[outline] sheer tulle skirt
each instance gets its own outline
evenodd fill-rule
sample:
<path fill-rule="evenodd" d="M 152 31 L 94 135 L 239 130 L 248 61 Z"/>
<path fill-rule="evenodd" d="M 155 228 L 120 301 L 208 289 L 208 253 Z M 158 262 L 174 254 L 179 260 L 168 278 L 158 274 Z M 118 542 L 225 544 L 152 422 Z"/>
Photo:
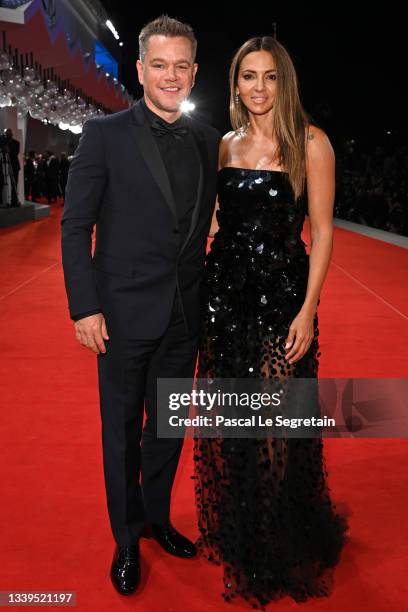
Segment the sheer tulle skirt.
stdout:
<path fill-rule="evenodd" d="M 263 607 L 269 602 L 288 595 L 299 603 L 313 597 L 329 596 L 333 586 L 333 569 L 338 562 L 345 543 L 348 526 L 346 516 L 337 512 L 330 496 L 321 438 L 280 438 L 248 439 L 207 438 L 194 440 L 195 489 L 200 537 L 197 543 L 200 554 L 210 561 L 223 566 L 224 578 L 224 597 L 227 602 L 237 596 L 243 597 L 254 607 Z M 284 346 L 291 317 L 286 324 L 259 326 L 256 314 L 242 317 L 232 315 L 229 325 L 215 326 L 210 313 L 203 321 L 198 372 L 198 378 L 247 377 L 254 378 L 316 377 L 318 368 L 318 316 L 314 321 L 314 338 L 306 356 L 291 365 L 284 359 Z M 234 312 L 240 313 L 237 303 Z"/>

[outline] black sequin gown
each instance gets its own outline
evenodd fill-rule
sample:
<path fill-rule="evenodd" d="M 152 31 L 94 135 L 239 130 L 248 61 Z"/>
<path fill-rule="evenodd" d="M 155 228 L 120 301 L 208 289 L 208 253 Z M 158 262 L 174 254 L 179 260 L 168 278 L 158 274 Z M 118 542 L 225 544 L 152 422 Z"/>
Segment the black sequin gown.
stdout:
<path fill-rule="evenodd" d="M 348 527 L 346 516 L 338 513 L 330 498 L 321 438 L 232 439 L 198 438 L 194 442 L 195 488 L 200 537 L 197 543 L 200 554 L 224 568 L 224 598 L 227 602 L 236 595 L 244 597 L 254 607 L 260 607 L 287 594 L 300 603 L 310 598 L 329 595 L 333 586 L 333 568 L 338 563 Z M 203 311 L 198 370 L 198 378 L 233 378 L 318 377 L 318 315 L 314 319 L 314 338 L 308 351 L 298 362 L 287 364 L 284 347 L 290 324 L 302 306 L 307 288 L 309 259 L 301 235 L 306 209 L 304 199 L 296 202 L 286 172 L 224 167 L 218 174 L 219 228 L 208 256 L 203 287 Z"/>

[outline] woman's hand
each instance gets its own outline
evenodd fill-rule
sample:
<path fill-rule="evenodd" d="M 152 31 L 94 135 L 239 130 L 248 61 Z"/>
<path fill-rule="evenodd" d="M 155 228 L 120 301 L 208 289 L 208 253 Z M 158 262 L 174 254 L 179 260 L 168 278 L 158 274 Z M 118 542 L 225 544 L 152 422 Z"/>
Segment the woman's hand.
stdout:
<path fill-rule="evenodd" d="M 291 324 L 289 328 L 289 333 L 286 340 L 285 348 L 287 352 L 285 356 L 289 363 L 294 363 L 302 358 L 308 350 L 314 337 L 314 313 L 300 311 Z"/>

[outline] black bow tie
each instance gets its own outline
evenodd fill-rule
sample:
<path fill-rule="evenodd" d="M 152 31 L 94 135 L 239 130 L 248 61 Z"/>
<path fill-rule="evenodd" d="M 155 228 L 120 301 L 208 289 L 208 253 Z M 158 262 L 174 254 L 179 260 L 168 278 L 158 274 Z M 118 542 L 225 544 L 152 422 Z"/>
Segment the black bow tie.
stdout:
<path fill-rule="evenodd" d="M 189 130 L 188 126 L 183 126 L 168 124 L 159 118 L 155 118 L 151 124 L 151 128 L 154 134 L 155 135 L 161 137 L 166 135 L 170 135 L 174 138 L 178 140 L 182 140 L 184 136 L 188 134 Z"/>

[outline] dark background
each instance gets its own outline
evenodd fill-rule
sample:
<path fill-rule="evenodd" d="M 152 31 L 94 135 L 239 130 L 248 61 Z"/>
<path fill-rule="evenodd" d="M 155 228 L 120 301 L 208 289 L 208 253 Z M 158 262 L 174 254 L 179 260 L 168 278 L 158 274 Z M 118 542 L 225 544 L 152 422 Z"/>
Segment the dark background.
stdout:
<path fill-rule="evenodd" d="M 356 17 L 355 10 L 333 2 L 325 18 L 309 4 L 310 10 L 303 15 L 293 8 L 292 15 L 284 14 L 259 3 L 231 4 L 221 8 L 209 3 L 190 10 L 169 10 L 169 5 L 152 4 L 150 8 L 119 0 L 102 0 L 124 43 L 121 53 L 121 80 L 132 94 L 139 99 L 143 90 L 138 84 L 135 65 L 138 54 L 138 33 L 145 23 L 163 13 L 189 23 L 194 29 L 198 42 L 197 60 L 199 64 L 198 79 L 190 99 L 196 104 L 197 112 L 202 111 L 221 132 L 229 131 L 228 104 L 228 69 L 235 50 L 247 39 L 256 35 L 272 35 L 274 22 L 277 28 L 277 38 L 290 52 L 299 76 L 301 96 L 305 108 L 337 145 L 353 137 L 364 148 L 402 144 L 407 134 L 407 100 L 405 96 L 408 30 L 402 17 L 388 5 L 388 12 L 374 10 L 372 5 L 355 6 L 360 9 L 370 7 L 367 17 Z"/>

